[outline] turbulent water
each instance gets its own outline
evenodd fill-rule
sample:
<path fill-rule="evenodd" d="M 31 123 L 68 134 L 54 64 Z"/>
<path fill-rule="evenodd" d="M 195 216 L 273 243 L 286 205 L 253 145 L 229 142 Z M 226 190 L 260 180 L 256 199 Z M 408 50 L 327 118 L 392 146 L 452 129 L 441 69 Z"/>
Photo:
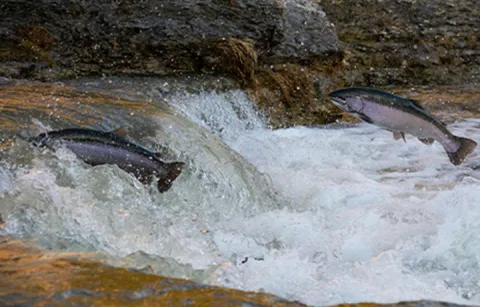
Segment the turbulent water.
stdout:
<path fill-rule="evenodd" d="M 155 262 L 155 256 L 168 257 L 202 272 L 201 282 L 247 290 L 261 290 L 312 305 L 323 305 L 361 301 L 392 302 L 401 300 L 430 299 L 480 305 L 480 156 L 478 148 L 461 166 L 453 166 L 438 142 L 428 147 L 410 135 L 406 141 L 393 141 L 392 134 L 367 124 L 270 130 L 242 91 L 233 90 L 221 93 L 213 91 L 162 93 L 161 97 L 177 112 L 193 122 L 188 129 L 171 126 L 174 120 L 154 119 L 161 128 L 150 139 L 150 145 L 160 140 L 170 146 L 171 155 L 189 162 L 189 170 L 179 178 L 173 189 L 163 195 L 152 193 L 115 167 L 86 167 L 66 150 L 54 154 L 41 152 L 19 160 L 15 155 L 28 149 L 26 144 L 15 145 L 0 168 L 0 197 L 2 217 L 9 222 L 3 233 L 19 236 L 41 238 L 44 244 L 59 248 L 101 250 L 120 257 L 140 251 L 150 254 L 148 261 Z M 448 126 L 453 133 L 480 141 L 480 119 L 465 119 Z M 87 86 L 91 89 L 101 85 L 94 83 Z"/>

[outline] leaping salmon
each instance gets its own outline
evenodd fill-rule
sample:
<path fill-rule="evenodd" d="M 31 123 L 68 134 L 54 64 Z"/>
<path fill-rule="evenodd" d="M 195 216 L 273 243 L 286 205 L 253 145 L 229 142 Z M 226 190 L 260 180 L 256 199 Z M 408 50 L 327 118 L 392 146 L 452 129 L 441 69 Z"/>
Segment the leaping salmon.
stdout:
<path fill-rule="evenodd" d="M 174 181 L 180 174 L 184 166 L 184 162 L 178 162 L 166 163 L 160 160 L 157 154 L 150 151 L 129 141 L 123 137 L 114 133 L 82 128 L 73 128 L 46 132 L 38 135 L 39 136 L 29 138 L 28 141 L 39 147 L 46 147 L 53 150 L 55 146 L 62 144 L 72 151 L 78 158 L 93 166 L 107 164 L 114 164 L 123 170 L 131 174 L 144 184 L 150 184 L 155 176 L 158 180 L 157 184 L 158 190 L 162 193 L 170 189 Z"/>
<path fill-rule="evenodd" d="M 477 145 L 476 142 L 470 139 L 453 135 L 446 127 L 446 125 L 432 115 L 414 100 L 407 99 L 387 92 L 371 88 L 346 88 L 334 91 L 329 94 L 333 103 L 344 111 L 368 123 L 373 124 L 387 130 L 391 131 L 395 140 L 402 138 L 405 142 L 405 132 L 415 136 L 422 142 L 430 146 L 436 140 L 443 146 L 451 162 L 455 165 L 461 164 L 468 155 L 473 152 Z"/>

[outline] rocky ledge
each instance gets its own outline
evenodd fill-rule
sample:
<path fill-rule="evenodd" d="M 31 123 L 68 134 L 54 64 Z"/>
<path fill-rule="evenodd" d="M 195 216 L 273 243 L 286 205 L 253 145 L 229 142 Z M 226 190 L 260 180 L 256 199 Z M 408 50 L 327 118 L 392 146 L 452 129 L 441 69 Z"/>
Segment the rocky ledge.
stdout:
<path fill-rule="evenodd" d="M 397 0 L 393 1 L 373 0 L 346 1 L 298 0 L 265 0 L 137 1 L 127 0 L 106 2 L 89 0 L 4 0 L 0 10 L 0 76 L 51 81 L 87 75 L 144 75 L 167 76 L 213 74 L 229 77 L 246 90 L 266 114 L 273 128 L 301 125 L 325 124 L 341 118 L 341 114 L 326 98 L 325 94 L 334 89 L 346 86 L 370 86 L 384 89 L 422 85 L 434 86 L 443 85 L 473 84 L 480 82 L 480 7 L 477 0 L 426 0 Z"/>
<path fill-rule="evenodd" d="M 320 6 L 308 0 L 237 0 L 225 1 L 213 0 L 191 1 L 111 1 L 107 2 L 71 0 L 31 0 L 21 1 L 7 0 L 2 3 L 0 14 L 0 76 L 11 78 L 23 78 L 50 81 L 86 75 L 154 75 L 159 76 L 185 74 L 220 74 L 230 76 L 250 92 L 269 117 L 273 127 L 303 124 L 325 123 L 332 120 L 326 112 L 328 107 L 323 96 L 318 99 L 316 90 L 330 84 L 324 74 L 325 62 L 328 69 L 342 58 L 333 24 L 327 19 Z"/>
<path fill-rule="evenodd" d="M 185 72 L 200 72 L 213 70 L 234 69 L 247 70 L 258 61 L 262 63 L 281 63 L 295 61 L 310 61 L 331 56 L 339 52 L 339 45 L 333 25 L 326 18 L 320 7 L 307 0 L 240 0 L 222 1 L 216 0 L 190 1 L 110 1 L 106 2 L 73 0 L 67 1 L 28 0 L 22 1 L 5 0 L 0 11 L 0 54 L 3 60 L 1 73 L 8 77 L 28 77 L 49 79 L 82 74 L 154 74 L 161 75 Z M 230 71 L 235 74 L 244 74 L 245 81 L 248 81 L 248 71 Z"/>

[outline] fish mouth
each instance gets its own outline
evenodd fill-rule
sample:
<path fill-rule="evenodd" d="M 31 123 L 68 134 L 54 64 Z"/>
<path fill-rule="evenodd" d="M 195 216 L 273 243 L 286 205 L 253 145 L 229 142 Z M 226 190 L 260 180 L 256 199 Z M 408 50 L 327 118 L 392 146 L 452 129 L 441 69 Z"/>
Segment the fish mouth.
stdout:
<path fill-rule="evenodd" d="M 333 104 L 345 111 L 347 111 L 348 107 L 347 102 L 346 104 L 346 99 L 342 97 L 330 95 L 329 96 Z"/>

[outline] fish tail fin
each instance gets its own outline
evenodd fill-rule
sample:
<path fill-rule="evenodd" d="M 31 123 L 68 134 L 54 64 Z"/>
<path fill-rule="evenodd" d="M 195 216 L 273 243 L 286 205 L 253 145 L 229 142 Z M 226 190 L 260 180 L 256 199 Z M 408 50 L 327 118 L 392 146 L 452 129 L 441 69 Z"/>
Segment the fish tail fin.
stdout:
<path fill-rule="evenodd" d="M 454 165 L 458 165 L 462 163 L 465 158 L 471 153 L 473 152 L 477 145 L 478 144 L 474 141 L 470 139 L 461 137 L 456 137 L 459 142 L 460 142 L 460 146 L 458 150 L 455 152 L 447 152 L 448 155 L 450 160 Z"/>
<path fill-rule="evenodd" d="M 173 182 L 181 173 L 185 164 L 184 162 L 174 162 L 170 163 L 165 163 L 165 166 L 167 170 L 167 175 L 163 178 L 160 180 L 158 180 L 158 190 L 162 193 L 167 191 L 172 186 Z"/>

